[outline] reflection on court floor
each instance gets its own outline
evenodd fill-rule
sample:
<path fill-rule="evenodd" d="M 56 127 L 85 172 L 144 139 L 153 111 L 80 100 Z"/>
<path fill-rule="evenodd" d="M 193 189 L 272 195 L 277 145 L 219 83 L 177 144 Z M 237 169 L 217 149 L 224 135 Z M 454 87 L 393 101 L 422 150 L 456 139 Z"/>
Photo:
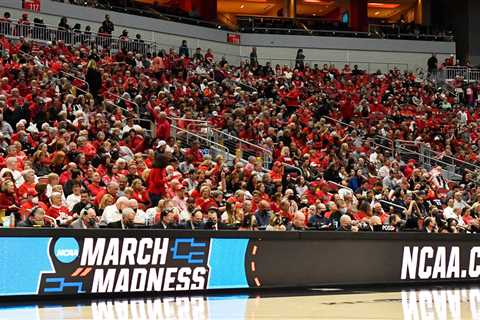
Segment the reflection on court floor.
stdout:
<path fill-rule="evenodd" d="M 278 296 L 253 297 L 245 295 L 223 296 L 157 298 L 147 299 L 93 301 L 87 304 L 69 305 L 55 305 L 51 303 L 43 305 L 9 306 L 1 306 L 0 319 L 7 319 L 11 320 L 26 319 L 50 320 L 57 319 L 190 319 L 337 319 L 409 319 L 413 320 L 434 319 L 480 319 L 480 288 L 436 288 L 432 289 L 410 289 L 394 292 L 345 292 L 320 294 L 316 290 L 302 295 L 278 297 Z"/>

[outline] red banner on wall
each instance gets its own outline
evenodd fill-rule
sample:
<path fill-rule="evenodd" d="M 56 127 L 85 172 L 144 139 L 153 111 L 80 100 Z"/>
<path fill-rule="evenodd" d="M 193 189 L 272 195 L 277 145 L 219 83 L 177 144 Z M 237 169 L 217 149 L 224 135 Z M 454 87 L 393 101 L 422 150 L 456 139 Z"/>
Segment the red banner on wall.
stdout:
<path fill-rule="evenodd" d="M 22 0 L 22 6 L 24 10 L 29 10 L 37 12 L 41 11 L 40 10 L 41 4 L 41 0 Z"/>
<path fill-rule="evenodd" d="M 240 36 L 241 35 L 237 34 L 228 33 L 227 36 L 227 42 L 233 44 L 240 44 Z"/>

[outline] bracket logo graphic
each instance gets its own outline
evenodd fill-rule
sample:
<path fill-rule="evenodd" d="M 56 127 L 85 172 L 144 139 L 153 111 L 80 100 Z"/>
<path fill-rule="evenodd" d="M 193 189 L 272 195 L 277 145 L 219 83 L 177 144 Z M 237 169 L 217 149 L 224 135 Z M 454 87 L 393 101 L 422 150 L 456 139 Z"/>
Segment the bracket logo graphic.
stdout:
<path fill-rule="evenodd" d="M 176 239 L 173 247 L 170 249 L 173 255 L 171 259 L 178 260 L 186 260 L 190 264 L 204 264 L 204 260 L 205 252 L 204 250 L 200 251 L 196 251 L 197 248 L 206 248 L 206 242 L 195 242 L 194 238 L 184 238 L 182 239 Z M 185 252 L 185 251 L 189 253 L 183 254 L 179 252 Z"/>

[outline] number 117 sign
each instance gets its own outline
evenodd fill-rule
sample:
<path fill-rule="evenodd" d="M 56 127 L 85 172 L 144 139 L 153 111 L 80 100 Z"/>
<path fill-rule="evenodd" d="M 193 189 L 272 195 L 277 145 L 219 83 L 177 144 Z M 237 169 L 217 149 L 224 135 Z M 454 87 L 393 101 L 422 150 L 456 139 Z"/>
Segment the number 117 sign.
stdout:
<path fill-rule="evenodd" d="M 29 10 L 37 12 L 40 11 L 41 0 L 22 0 L 24 10 Z"/>

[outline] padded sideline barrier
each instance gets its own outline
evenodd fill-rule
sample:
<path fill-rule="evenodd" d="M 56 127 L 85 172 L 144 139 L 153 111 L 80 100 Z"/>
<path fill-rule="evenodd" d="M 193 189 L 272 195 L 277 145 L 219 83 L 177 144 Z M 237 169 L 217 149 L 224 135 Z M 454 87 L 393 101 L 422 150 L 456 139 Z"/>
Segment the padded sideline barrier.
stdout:
<path fill-rule="evenodd" d="M 24 296 L 47 296 L 96 295 L 112 297 L 116 294 L 190 292 L 221 289 L 284 288 L 344 285 L 407 284 L 442 282 L 470 282 L 480 279 L 480 246 L 476 246 L 480 237 L 474 234 L 379 233 L 303 232 L 263 232 L 156 230 L 117 230 L 111 229 L 89 230 L 50 229 L 0 229 L 0 298 L 9 298 Z"/>

